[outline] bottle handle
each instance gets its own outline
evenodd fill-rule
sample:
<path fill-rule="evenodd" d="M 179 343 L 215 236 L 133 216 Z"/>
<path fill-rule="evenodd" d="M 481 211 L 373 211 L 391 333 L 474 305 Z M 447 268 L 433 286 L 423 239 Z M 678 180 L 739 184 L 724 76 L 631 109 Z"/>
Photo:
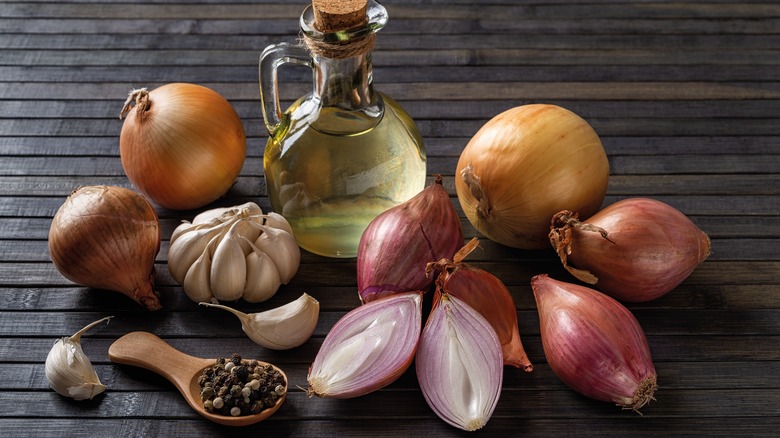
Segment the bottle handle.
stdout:
<path fill-rule="evenodd" d="M 259 66 L 260 95 L 264 122 L 269 133 L 273 135 L 281 123 L 284 115 L 280 105 L 279 93 L 278 68 L 284 64 L 295 64 L 314 68 L 308 51 L 304 46 L 288 43 L 281 43 L 267 46 L 260 55 Z"/>

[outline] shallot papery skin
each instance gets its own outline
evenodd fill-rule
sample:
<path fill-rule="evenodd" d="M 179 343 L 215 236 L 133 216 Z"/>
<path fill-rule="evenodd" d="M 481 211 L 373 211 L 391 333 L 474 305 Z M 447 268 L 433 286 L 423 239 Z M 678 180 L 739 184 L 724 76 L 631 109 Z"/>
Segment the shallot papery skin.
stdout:
<path fill-rule="evenodd" d="M 154 284 L 155 271 L 154 262 L 160 248 L 161 238 L 159 221 L 155 209 L 144 196 L 126 188 L 110 186 L 85 186 L 74 190 L 57 212 L 52 221 L 49 234 L 49 250 L 52 261 L 59 272 L 70 281 L 83 286 L 114 291 L 122 293 L 150 310 L 159 310 L 161 306 Z"/>
<path fill-rule="evenodd" d="M 501 280 L 490 273 L 461 261 L 468 254 L 477 246 L 478 241 L 475 237 L 455 255 L 455 261 L 443 260 L 438 262 L 434 265 L 440 272 L 436 281 L 437 286 L 434 298 L 435 303 L 442 293 L 446 293 L 463 301 L 477 311 L 491 324 L 497 335 L 502 347 L 504 364 L 520 368 L 527 372 L 532 372 L 533 366 L 524 349 L 519 332 L 516 307 L 510 292 Z"/>
<path fill-rule="evenodd" d="M 551 279 L 545 273 L 532 278 L 531 283 L 539 314 L 541 338 L 545 355 L 552 370 L 561 380 L 574 390 L 588 397 L 612 403 L 637 412 L 652 399 L 657 386 L 657 377 L 646 336 L 633 314 L 616 300 L 600 292 L 587 287 Z"/>
<path fill-rule="evenodd" d="M 371 222 L 361 237 L 358 249 L 357 262 L 357 280 L 360 299 L 364 303 L 395 293 L 429 289 L 435 279 L 426 275 L 426 264 L 445 258 L 452 258 L 456 251 L 463 246 L 464 238 L 460 220 L 452 202 L 442 184 L 441 175 L 436 175 L 433 183 L 409 200 L 385 211 Z"/>
<path fill-rule="evenodd" d="M 628 198 L 610 205 L 587 219 L 585 225 L 571 218 L 577 218 L 574 212 L 562 211 L 554 216 L 550 234 L 551 242 L 569 271 L 579 279 L 620 300 L 631 302 L 645 302 L 661 297 L 682 283 L 710 255 L 711 245 L 709 237 L 682 212 L 662 202 L 647 198 Z M 606 237 L 599 232 L 605 231 Z"/>

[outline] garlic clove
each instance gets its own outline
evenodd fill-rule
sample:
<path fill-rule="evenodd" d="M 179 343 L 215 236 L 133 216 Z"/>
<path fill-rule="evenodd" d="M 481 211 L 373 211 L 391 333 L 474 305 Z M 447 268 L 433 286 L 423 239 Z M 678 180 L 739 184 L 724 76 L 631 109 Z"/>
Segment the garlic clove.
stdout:
<path fill-rule="evenodd" d="M 266 225 L 270 227 L 283 230 L 287 232 L 291 235 L 293 235 L 292 227 L 286 219 L 281 215 L 275 212 L 271 212 L 264 216 L 264 220 L 263 225 Z"/>
<path fill-rule="evenodd" d="M 214 246 L 218 240 L 218 236 L 214 236 L 211 240 L 201 255 L 190 267 L 182 284 L 185 294 L 192 300 L 197 302 L 204 301 L 211 301 L 213 294 L 210 287 L 211 263 L 211 255 Z"/>
<path fill-rule="evenodd" d="M 278 270 L 272 259 L 264 252 L 260 250 L 250 242 L 244 238 L 254 250 L 250 254 L 246 256 L 246 264 L 247 268 L 246 281 L 243 297 L 245 301 L 255 303 L 265 301 L 273 296 L 279 288 L 281 284 Z"/>
<path fill-rule="evenodd" d="M 501 345 L 495 332 L 488 321 L 466 303 L 451 295 L 443 294 L 432 311 L 421 336 L 416 358 L 416 372 L 424 398 L 433 411 L 448 424 L 467 431 L 474 431 L 484 426 L 490 418 L 497 404 L 500 394 L 503 376 L 503 359 Z"/>
<path fill-rule="evenodd" d="M 270 256 L 279 272 L 279 276 L 282 284 L 287 284 L 294 276 L 297 272 L 300 262 L 300 249 L 293 235 L 283 230 L 267 226 L 258 227 L 263 231 L 255 241 L 254 244 L 260 250 Z"/>
<path fill-rule="evenodd" d="M 284 350 L 298 347 L 307 341 L 313 333 L 318 321 L 319 313 L 319 302 L 308 294 L 304 293 L 297 299 L 285 305 L 259 313 L 247 314 L 223 305 L 201 302 L 200 305 L 219 308 L 234 314 L 241 320 L 243 331 L 256 343 L 266 348 L 277 350 Z"/>
<path fill-rule="evenodd" d="M 78 400 L 90 399 L 106 390 L 106 386 L 101 383 L 93 366 L 89 359 L 84 353 L 80 344 L 80 338 L 83 333 L 96 325 L 113 318 L 109 316 L 89 324 L 72 336 L 57 339 L 47 356 L 45 363 L 45 375 L 49 386 L 61 395 Z"/>
<path fill-rule="evenodd" d="M 190 231 L 186 231 L 180 234 L 176 240 L 170 245 L 168 255 L 168 268 L 171 275 L 179 284 L 182 284 L 187 272 L 192 264 L 199 258 L 212 238 L 219 235 L 224 229 L 225 224 L 221 224 L 210 228 L 204 228 L 200 229 L 194 228 Z"/>
<path fill-rule="evenodd" d="M 422 292 L 417 291 L 388 296 L 360 306 L 350 311 L 336 323 L 327 335 L 309 371 L 307 395 L 311 396 L 339 398 L 350 398 L 364 395 L 391 384 L 406 371 L 414 358 L 420 336 L 422 317 Z"/>
<path fill-rule="evenodd" d="M 244 252 L 236 237 L 235 231 L 237 222 L 235 222 L 217 245 L 212 260 L 210 279 L 210 285 L 212 293 L 217 300 L 234 301 L 242 298 L 246 280 L 246 264 Z"/>

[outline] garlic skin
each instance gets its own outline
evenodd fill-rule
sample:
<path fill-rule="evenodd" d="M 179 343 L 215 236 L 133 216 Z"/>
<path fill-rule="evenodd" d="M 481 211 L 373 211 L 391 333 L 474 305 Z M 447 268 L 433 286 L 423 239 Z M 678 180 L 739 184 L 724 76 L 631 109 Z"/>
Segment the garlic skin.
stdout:
<path fill-rule="evenodd" d="M 263 312 L 247 314 L 226 306 L 204 302 L 199 303 L 204 306 L 219 308 L 232 313 L 241 320 L 243 330 L 255 343 L 266 348 L 276 350 L 285 350 L 297 347 L 306 342 L 312 335 L 317 325 L 319 313 L 319 302 L 308 294 L 304 293 L 297 299 L 285 305 Z"/>
<path fill-rule="evenodd" d="M 289 224 L 283 216 L 273 213 L 265 215 L 257 204 L 250 202 L 228 208 L 217 208 L 200 213 L 190 222 L 184 222 L 175 229 L 172 235 L 168 256 L 168 268 L 175 281 L 182 285 L 187 296 L 195 302 L 235 301 L 241 299 L 254 303 L 262 302 L 272 297 L 282 284 L 287 284 L 297 272 L 300 262 L 300 251 Z"/>
<path fill-rule="evenodd" d="M 84 353 L 80 344 L 80 338 L 82 334 L 94 326 L 113 317 L 109 316 L 89 324 L 72 336 L 57 339 L 47 356 L 45 363 L 45 376 L 50 387 L 63 396 L 79 400 L 91 399 L 106 390 L 106 386 L 101 383 L 93 366 L 89 359 Z"/>

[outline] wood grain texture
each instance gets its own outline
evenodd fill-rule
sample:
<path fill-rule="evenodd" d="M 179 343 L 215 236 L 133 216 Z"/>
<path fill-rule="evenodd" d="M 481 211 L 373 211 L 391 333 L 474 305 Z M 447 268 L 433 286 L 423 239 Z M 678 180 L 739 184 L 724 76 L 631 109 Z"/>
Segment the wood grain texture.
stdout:
<path fill-rule="evenodd" d="M 391 21 L 379 34 L 373 58 L 375 87 L 399 101 L 420 125 L 428 155 L 428 181 L 440 173 L 469 238 L 482 235 L 466 220 L 455 194 L 455 163 L 470 138 L 490 117 L 517 105 L 542 102 L 568 107 L 587 120 L 601 136 L 611 167 L 605 206 L 627 197 L 644 196 L 664 201 L 685 213 L 712 238 L 713 255 L 672 293 L 649 303 L 627 304 L 646 332 L 659 377 L 660 391 L 641 417 L 572 393 L 551 371 L 544 356 L 530 277 L 543 272 L 564 280 L 567 275 L 552 250 L 518 251 L 484 239 L 469 260 L 504 280 L 515 302 L 522 339 L 536 370 L 529 374 L 506 367 L 501 400 L 483 435 L 637 437 L 702 436 L 777 436 L 780 414 L 780 152 L 780 5 L 772 1 L 678 0 L 386 0 Z M 332 260 L 304 252 L 298 275 L 266 304 L 234 303 L 241 310 L 252 313 L 281 305 L 307 292 L 319 300 L 323 310 L 313 338 L 292 351 L 269 351 L 246 338 L 236 317 L 191 303 L 167 271 L 168 240 L 175 226 L 197 213 L 159 209 L 163 239 L 156 263 L 156 286 L 165 310 L 151 314 L 120 294 L 80 287 L 63 278 L 49 261 L 47 239 L 51 219 L 70 191 L 81 185 L 107 184 L 131 188 L 119 158 L 119 111 L 130 88 L 189 81 L 211 87 L 227 97 L 242 118 L 248 137 L 247 159 L 236 186 L 211 206 L 228 206 L 252 200 L 269 210 L 261 162 L 265 140 L 257 79 L 257 59 L 265 45 L 298 38 L 298 17 L 307 0 L 28 0 L 0 2 L 0 401 L 0 429 L 9 436 L 61 437 L 65 430 L 75 436 L 223 436 L 237 431 L 203 420 L 188 407 L 171 383 L 150 371 L 110 362 L 107 351 L 114 340 L 131 331 L 151 331 L 179 350 L 197 358 L 241 353 L 282 367 L 290 379 L 290 396 L 278 412 L 263 423 L 239 429 L 240 434 L 273 436 L 463 436 L 435 416 L 425 402 L 412 369 L 385 389 L 355 400 L 309 399 L 299 387 L 327 332 L 339 318 L 358 304 L 354 260 Z M 83 336 L 83 347 L 109 389 L 94 400 L 77 403 L 60 397 L 46 385 L 43 362 L 54 341 L 108 314 L 116 317 Z M 311 72 L 305 68 L 283 69 L 281 97 L 285 105 L 311 89 Z"/>

